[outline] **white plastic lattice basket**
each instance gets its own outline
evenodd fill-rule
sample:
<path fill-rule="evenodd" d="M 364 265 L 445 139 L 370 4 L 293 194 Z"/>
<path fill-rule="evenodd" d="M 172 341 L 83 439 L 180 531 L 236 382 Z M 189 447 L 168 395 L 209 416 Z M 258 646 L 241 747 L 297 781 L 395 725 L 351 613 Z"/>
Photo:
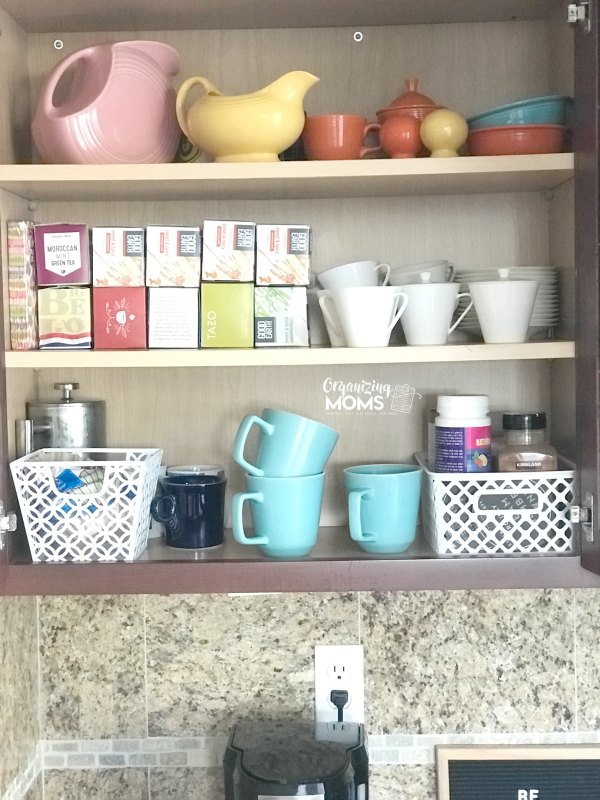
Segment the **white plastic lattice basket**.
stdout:
<path fill-rule="evenodd" d="M 34 452 L 10 464 L 33 561 L 40 562 L 94 562 L 133 561 L 146 549 L 150 522 L 150 505 L 156 489 L 162 456 L 161 449 L 76 449 L 46 448 Z"/>
<path fill-rule="evenodd" d="M 425 455 L 417 454 L 416 458 L 423 471 L 421 514 L 424 535 L 434 551 L 441 555 L 477 556 L 481 555 L 572 554 L 576 552 L 576 539 L 570 519 L 570 509 L 573 502 L 574 469 L 564 469 L 548 472 L 516 472 L 476 474 L 468 473 L 436 473 L 429 470 Z M 563 467 L 567 460 L 561 459 Z"/>

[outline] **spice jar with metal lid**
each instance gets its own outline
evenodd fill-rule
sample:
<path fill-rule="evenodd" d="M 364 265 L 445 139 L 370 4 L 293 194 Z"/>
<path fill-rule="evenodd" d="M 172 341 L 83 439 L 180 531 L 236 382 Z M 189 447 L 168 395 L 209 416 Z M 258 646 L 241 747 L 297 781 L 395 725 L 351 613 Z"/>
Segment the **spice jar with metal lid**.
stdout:
<path fill-rule="evenodd" d="M 547 424 L 545 412 L 529 412 L 525 413 L 503 413 L 504 446 L 498 451 L 498 471 L 503 472 L 542 471 L 552 471 L 557 469 L 558 464 L 557 453 L 554 447 L 546 442 L 546 432 Z"/>

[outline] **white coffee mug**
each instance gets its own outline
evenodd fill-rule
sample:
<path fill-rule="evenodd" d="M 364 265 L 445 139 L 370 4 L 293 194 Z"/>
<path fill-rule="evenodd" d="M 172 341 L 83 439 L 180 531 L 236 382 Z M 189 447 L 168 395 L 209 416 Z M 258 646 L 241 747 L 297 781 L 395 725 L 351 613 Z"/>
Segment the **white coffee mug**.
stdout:
<path fill-rule="evenodd" d="M 459 324 L 474 304 L 468 292 L 460 292 L 460 285 L 456 283 L 417 283 L 403 286 L 402 289 L 409 299 L 409 303 L 405 312 L 401 319 L 402 328 L 408 345 L 445 345 L 449 335 Z M 467 297 L 471 300 L 457 319 L 452 324 L 452 318 L 460 297 Z"/>
<path fill-rule="evenodd" d="M 325 320 L 332 328 L 336 327 L 333 309 L 337 310 L 341 326 L 341 331 L 349 347 L 388 347 L 391 332 L 407 306 L 408 300 L 406 294 L 397 287 L 378 286 L 376 287 L 352 287 L 333 290 L 324 294 L 319 300 Z"/>
<path fill-rule="evenodd" d="M 319 305 L 319 312 L 325 325 L 326 330 L 331 347 L 346 347 L 347 343 L 344 335 L 340 318 L 334 303 L 331 303 L 329 309 L 329 318 L 324 315 L 320 302 L 320 298 L 331 294 L 331 290 L 317 290 L 317 301 Z"/>
<path fill-rule="evenodd" d="M 474 282 L 468 284 L 485 343 L 520 343 L 526 341 L 527 333 L 540 281 L 526 280 L 501 280 L 497 281 Z"/>
<path fill-rule="evenodd" d="M 379 273 L 383 273 L 382 285 L 388 285 L 390 274 L 390 265 L 386 263 L 380 263 L 374 260 L 366 260 L 345 264 L 327 269 L 317 275 L 319 282 L 324 289 L 333 289 L 366 286 L 379 286 L 381 277 Z"/>

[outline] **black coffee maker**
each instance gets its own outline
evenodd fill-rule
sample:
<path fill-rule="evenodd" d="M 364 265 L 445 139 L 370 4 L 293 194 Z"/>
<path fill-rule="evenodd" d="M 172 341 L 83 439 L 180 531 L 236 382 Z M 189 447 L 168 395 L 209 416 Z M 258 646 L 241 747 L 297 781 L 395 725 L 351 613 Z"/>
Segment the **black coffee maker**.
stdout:
<path fill-rule="evenodd" d="M 287 722 L 246 722 L 237 724 L 231 731 L 223 762 L 224 766 L 225 800 L 285 800 L 292 797 L 301 797 L 307 800 L 368 800 L 368 757 L 364 739 L 363 724 L 342 722 L 321 723 Z"/>

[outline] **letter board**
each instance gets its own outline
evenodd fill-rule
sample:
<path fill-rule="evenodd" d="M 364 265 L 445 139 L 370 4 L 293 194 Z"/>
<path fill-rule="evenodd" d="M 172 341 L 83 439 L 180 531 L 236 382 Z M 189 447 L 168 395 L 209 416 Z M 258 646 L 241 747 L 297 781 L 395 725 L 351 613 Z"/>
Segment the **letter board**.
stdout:
<path fill-rule="evenodd" d="M 490 746 L 468 745 L 460 746 L 444 745 L 436 746 L 437 800 L 600 800 L 600 745 L 570 745 L 510 745 Z"/>

